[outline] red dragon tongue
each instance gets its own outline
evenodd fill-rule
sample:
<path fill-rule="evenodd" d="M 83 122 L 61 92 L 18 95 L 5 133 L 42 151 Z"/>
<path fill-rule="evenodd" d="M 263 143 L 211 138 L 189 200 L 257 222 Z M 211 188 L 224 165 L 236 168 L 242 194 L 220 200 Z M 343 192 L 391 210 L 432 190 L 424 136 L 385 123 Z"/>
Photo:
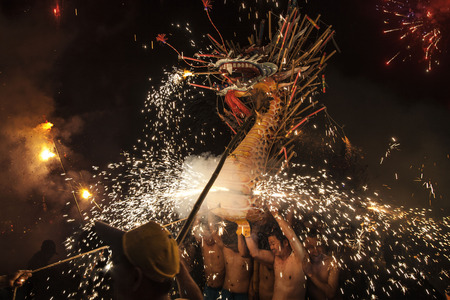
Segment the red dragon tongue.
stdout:
<path fill-rule="evenodd" d="M 235 92 L 234 90 L 229 90 L 225 96 L 225 101 L 235 115 L 240 116 L 244 115 L 247 117 L 251 115 L 252 114 L 250 110 L 236 97 Z"/>

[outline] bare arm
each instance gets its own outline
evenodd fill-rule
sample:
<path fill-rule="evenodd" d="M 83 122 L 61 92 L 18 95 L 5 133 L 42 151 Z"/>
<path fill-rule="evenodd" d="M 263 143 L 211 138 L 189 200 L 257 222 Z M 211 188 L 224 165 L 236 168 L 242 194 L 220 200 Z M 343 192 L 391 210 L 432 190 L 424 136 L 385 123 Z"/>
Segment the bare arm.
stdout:
<path fill-rule="evenodd" d="M 306 274 L 311 281 L 321 290 L 324 292 L 327 298 L 331 298 L 335 297 L 338 288 L 339 274 L 339 269 L 331 264 L 330 267 L 328 277 L 328 281 L 326 282 L 322 282 L 315 273 Z"/>
<path fill-rule="evenodd" d="M 272 212 L 273 215 L 283 233 L 287 238 L 292 249 L 294 253 L 300 261 L 301 262 L 303 262 L 303 260 L 306 255 L 305 249 L 302 243 L 297 236 L 289 224 L 276 212 Z"/>
<path fill-rule="evenodd" d="M 179 291 L 181 297 L 186 298 L 192 300 L 202 300 L 203 298 L 202 292 L 189 273 L 183 261 L 180 261 L 180 272 L 176 277 L 176 279 Z"/>
<path fill-rule="evenodd" d="M 239 236 L 238 234 L 238 249 L 239 253 L 242 257 L 246 257 L 246 258 L 250 257 L 249 249 L 248 248 L 245 242 L 244 236 L 240 234 Z"/>
<path fill-rule="evenodd" d="M 269 265 L 273 265 L 274 261 L 274 256 L 272 252 L 267 250 L 260 249 L 255 241 L 256 237 L 255 233 L 252 233 L 250 236 L 245 238 L 246 244 L 251 256 L 258 261 Z"/>

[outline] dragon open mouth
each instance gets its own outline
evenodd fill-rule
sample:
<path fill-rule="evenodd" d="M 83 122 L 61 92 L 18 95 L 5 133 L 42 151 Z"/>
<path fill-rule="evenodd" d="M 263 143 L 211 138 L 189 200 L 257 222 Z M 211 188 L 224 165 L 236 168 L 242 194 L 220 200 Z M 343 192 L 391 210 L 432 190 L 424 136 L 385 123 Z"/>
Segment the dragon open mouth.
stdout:
<path fill-rule="evenodd" d="M 245 61 L 230 61 L 223 63 L 219 66 L 219 71 L 223 73 L 229 72 L 228 73 L 232 79 L 247 80 L 257 77 L 261 75 L 261 71 L 256 64 Z"/>
<path fill-rule="evenodd" d="M 223 59 L 216 62 L 217 69 L 223 74 L 229 74 L 228 78 L 230 78 L 233 82 L 238 80 L 241 82 L 249 81 L 256 78 L 268 77 L 276 73 L 278 69 L 276 65 L 272 63 L 258 63 L 253 61 L 245 60 L 237 60 Z"/>

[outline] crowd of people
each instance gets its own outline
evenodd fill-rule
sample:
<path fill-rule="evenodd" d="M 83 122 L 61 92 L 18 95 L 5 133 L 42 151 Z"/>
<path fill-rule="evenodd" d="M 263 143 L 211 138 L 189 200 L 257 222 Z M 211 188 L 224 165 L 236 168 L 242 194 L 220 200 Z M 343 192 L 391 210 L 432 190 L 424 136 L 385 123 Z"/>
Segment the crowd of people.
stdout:
<path fill-rule="evenodd" d="M 317 230 L 313 229 L 309 230 L 308 236 L 301 240 L 291 227 L 294 218 L 287 216 L 288 221 L 275 211 L 270 216 L 251 223 L 240 221 L 236 223 L 221 219 L 210 213 L 206 216 L 199 217 L 193 228 L 193 234 L 202 252 L 205 283 L 203 290 L 204 299 L 226 299 L 230 300 L 253 299 L 340 299 L 338 287 L 339 277 L 339 270 L 334 259 L 326 254 L 320 242 L 320 236 Z M 191 247 L 186 247 L 182 257 L 188 262 L 193 262 L 191 258 L 194 254 L 190 251 Z"/>
<path fill-rule="evenodd" d="M 309 235 L 302 242 L 292 228 L 292 217 L 287 221 L 276 212 L 251 224 L 246 221 L 233 222 L 221 219 L 210 213 L 198 217 L 192 229 L 192 237 L 179 246 L 170 233 L 164 227 L 152 221 L 126 232 L 100 222 L 96 222 L 95 230 L 100 238 L 111 248 L 113 267 L 111 271 L 113 299 L 170 299 L 173 295 L 173 281 L 177 283 L 178 290 L 175 294 L 178 298 L 195 300 L 204 299 L 242 300 L 291 299 L 338 299 L 338 269 L 333 259 L 325 254 L 318 235 Z M 27 281 L 32 272 L 27 270 L 0 277 L 1 288 L 25 286 L 34 294 L 41 295 L 45 293 L 38 286 L 47 286 L 36 280 Z M 54 241 L 46 240 L 27 266 L 31 270 L 44 266 L 56 252 Z M 190 273 L 195 260 L 193 251 L 195 243 L 202 252 L 204 286 L 199 286 Z"/>
<path fill-rule="evenodd" d="M 168 299 L 174 278 L 178 287 L 177 296 L 181 299 L 231 300 L 302 299 L 339 299 L 339 270 L 334 259 L 326 254 L 317 231 L 310 229 L 308 235 L 301 240 L 292 228 L 293 218 L 288 216 L 288 222 L 276 211 L 250 224 L 244 220 L 233 222 L 222 219 L 211 213 L 198 216 L 192 230 L 192 237 L 179 246 L 167 230 L 155 222 L 150 222 L 127 232 L 122 231 L 100 222 L 96 223 L 96 230 L 102 240 L 112 248 L 113 261 L 112 276 L 114 299 Z M 201 249 L 204 284 L 199 285 L 200 280 L 194 280 L 193 265 L 196 261 L 194 243 Z"/>
<path fill-rule="evenodd" d="M 96 222 L 94 228 L 97 235 L 111 249 L 113 266 L 110 270 L 111 281 L 102 284 L 111 284 L 112 289 L 107 291 L 107 296 L 116 299 L 140 299 L 167 300 L 172 298 L 198 300 L 220 300 L 337 299 L 343 298 L 339 284 L 340 271 L 336 258 L 328 253 L 323 241 L 320 228 L 304 223 L 293 217 L 293 210 L 286 210 L 284 216 L 273 210 L 262 218 L 250 222 L 243 220 L 233 222 L 222 219 L 211 213 L 202 214 L 197 217 L 191 230 L 191 234 L 180 246 L 166 228 L 155 222 L 151 221 L 129 231 L 123 231 L 101 222 Z M 53 297 L 45 284 L 39 280 L 38 275 L 31 277 L 32 272 L 25 270 L 8 275 L 0 276 L 0 288 L 13 289 L 22 286 L 28 295 L 37 296 L 29 299 L 43 299 L 47 296 Z M 47 240 L 29 262 L 28 269 L 34 270 L 48 264 L 49 260 L 56 252 L 53 241 Z M 201 275 L 199 279 L 199 267 Z"/>

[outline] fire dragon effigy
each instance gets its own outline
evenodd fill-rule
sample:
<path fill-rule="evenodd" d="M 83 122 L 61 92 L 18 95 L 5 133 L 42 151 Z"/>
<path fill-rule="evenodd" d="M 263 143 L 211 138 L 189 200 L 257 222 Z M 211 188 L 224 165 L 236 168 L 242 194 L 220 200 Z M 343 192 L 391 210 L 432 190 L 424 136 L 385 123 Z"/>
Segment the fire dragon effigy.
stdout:
<path fill-rule="evenodd" d="M 278 18 L 276 32 L 272 36 L 272 13 L 268 14 L 268 35 L 264 35 L 265 19 L 261 24 L 260 31 L 257 37 L 249 37 L 250 45 L 242 47 L 232 41 L 224 41 L 221 34 L 214 25 L 209 15 L 211 4 L 209 0 L 202 0 L 209 19 L 220 37 L 221 43 L 208 34 L 213 50 L 209 53 L 197 53 L 194 58 L 184 56 L 168 43 L 165 34 L 158 35 L 157 40 L 173 48 L 192 69 L 184 75 L 208 75 L 208 86 L 190 82 L 190 85 L 211 90 L 223 99 L 223 106 L 217 113 L 235 134 L 247 118 L 255 117 L 254 124 L 239 144 L 227 158 L 215 183 L 220 191 L 208 194 L 206 201 L 209 209 L 218 216 L 234 221 L 259 219 L 263 213 L 261 197 L 254 193 L 255 186 L 263 174 L 278 172 L 293 155 L 294 141 L 299 138 L 298 132 L 309 119 L 325 109 L 311 98 L 317 92 L 325 92 L 326 85 L 324 71 L 328 61 L 337 50 L 326 53 L 326 46 L 332 39 L 334 32 L 330 26 L 319 23 L 320 16 L 314 19 L 300 12 L 297 6 L 290 3 L 286 13 Z"/>

